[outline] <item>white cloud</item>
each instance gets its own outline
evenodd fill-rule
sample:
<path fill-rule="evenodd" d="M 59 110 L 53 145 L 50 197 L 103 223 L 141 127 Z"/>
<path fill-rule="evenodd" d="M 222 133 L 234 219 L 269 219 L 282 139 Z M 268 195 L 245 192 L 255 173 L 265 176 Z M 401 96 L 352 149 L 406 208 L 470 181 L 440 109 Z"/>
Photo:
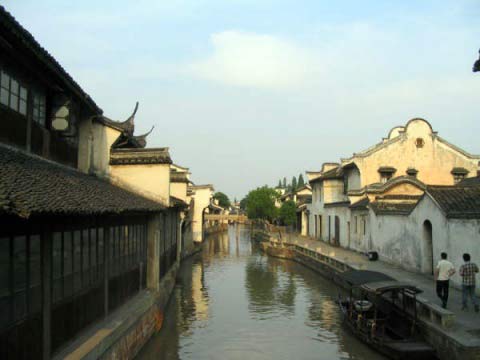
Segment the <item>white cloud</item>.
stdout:
<path fill-rule="evenodd" d="M 205 59 L 193 63 L 188 66 L 188 71 L 197 77 L 229 85 L 258 88 L 275 89 L 281 89 L 295 87 L 303 83 L 307 78 L 313 67 L 314 62 L 313 55 L 307 50 L 299 47 L 285 40 L 275 36 L 235 31 L 225 31 L 211 35 L 210 39 L 213 46 L 213 53 Z"/>

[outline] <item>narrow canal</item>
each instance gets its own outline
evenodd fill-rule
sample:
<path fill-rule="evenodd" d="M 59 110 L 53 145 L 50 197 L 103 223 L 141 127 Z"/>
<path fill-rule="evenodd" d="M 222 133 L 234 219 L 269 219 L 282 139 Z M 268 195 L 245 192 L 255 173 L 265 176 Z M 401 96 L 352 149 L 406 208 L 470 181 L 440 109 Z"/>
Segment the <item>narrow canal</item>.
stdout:
<path fill-rule="evenodd" d="M 250 240 L 249 232 L 246 228 L 230 226 L 228 232 L 210 236 L 202 252 L 184 262 L 179 273 L 179 278 L 166 312 L 162 330 L 150 340 L 139 355 L 138 359 L 247 359 L 251 360 L 264 359 L 362 359 L 375 360 L 384 358 L 350 335 L 341 325 L 340 315 L 336 305 L 337 289 L 333 284 L 314 272 L 292 261 L 271 258 L 261 253 Z"/>

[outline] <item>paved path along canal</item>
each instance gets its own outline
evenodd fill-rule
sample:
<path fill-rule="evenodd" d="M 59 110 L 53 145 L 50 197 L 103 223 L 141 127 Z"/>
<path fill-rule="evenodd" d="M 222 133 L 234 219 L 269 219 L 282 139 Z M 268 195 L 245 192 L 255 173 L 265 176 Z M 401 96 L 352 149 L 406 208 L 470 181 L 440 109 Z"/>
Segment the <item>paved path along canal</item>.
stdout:
<path fill-rule="evenodd" d="M 238 231 L 231 225 L 228 232 L 214 235 L 205 243 L 203 252 L 185 261 L 180 271 L 177 285 L 166 312 L 162 330 L 150 340 L 139 355 L 139 359 L 300 359 L 364 359 L 375 360 L 384 358 L 347 333 L 341 324 L 340 314 L 335 302 L 338 290 L 333 284 L 316 273 L 292 261 L 275 259 L 262 254 L 251 243 L 248 230 L 243 228 Z"/>

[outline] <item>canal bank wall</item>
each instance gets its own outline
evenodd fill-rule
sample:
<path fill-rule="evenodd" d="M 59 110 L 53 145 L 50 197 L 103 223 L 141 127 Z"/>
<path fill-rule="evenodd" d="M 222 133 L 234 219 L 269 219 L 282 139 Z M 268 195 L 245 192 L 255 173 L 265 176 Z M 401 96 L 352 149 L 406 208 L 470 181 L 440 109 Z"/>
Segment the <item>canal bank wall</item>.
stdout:
<path fill-rule="evenodd" d="M 454 314 L 425 299 L 420 296 L 416 304 L 421 330 L 427 340 L 436 350 L 438 355 L 441 360 L 465 359 L 480 360 L 480 342 L 477 334 L 466 331 L 456 324 Z M 320 253 L 314 249 L 308 248 L 289 241 L 289 235 L 283 237 L 284 241 L 279 241 L 275 232 L 268 242 L 263 242 L 262 247 L 269 256 L 295 261 L 311 269 L 341 286 L 343 285 L 338 279 L 337 275 L 345 271 L 365 269 L 363 265 L 352 261 L 342 261 L 332 256 Z"/>

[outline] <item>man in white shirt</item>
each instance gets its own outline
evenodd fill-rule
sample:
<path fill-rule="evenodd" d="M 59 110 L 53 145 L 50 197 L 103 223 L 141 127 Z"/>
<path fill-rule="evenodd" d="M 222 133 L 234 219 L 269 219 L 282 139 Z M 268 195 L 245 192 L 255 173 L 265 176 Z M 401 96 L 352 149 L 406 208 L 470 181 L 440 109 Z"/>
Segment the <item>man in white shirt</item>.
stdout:
<path fill-rule="evenodd" d="M 443 308 L 446 308 L 448 299 L 449 287 L 449 278 L 455 273 L 455 269 L 452 263 L 447 260 L 447 255 L 444 251 L 441 254 L 441 259 L 438 263 L 435 272 L 436 286 L 437 296 L 441 299 Z"/>

